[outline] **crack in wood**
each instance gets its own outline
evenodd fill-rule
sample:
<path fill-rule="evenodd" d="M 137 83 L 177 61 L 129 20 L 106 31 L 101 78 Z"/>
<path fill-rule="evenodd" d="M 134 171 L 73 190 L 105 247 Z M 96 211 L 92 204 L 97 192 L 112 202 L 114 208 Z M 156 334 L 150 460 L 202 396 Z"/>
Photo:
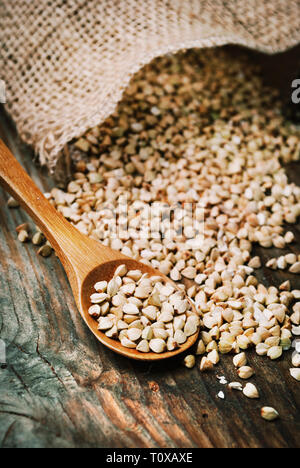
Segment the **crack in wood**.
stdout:
<path fill-rule="evenodd" d="M 53 374 L 63 386 L 66 390 L 66 387 L 64 383 L 58 375 L 53 366 L 40 352 L 39 349 L 39 337 L 37 343 L 36 347 L 36 351 L 38 355 L 42 360 L 44 362 L 48 365 L 51 370 Z"/>

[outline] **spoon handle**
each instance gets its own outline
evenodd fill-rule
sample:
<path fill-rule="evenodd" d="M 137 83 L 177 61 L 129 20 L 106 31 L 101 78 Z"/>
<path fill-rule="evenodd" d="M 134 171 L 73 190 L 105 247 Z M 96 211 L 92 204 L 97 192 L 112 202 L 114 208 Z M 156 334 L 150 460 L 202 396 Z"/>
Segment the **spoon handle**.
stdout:
<path fill-rule="evenodd" d="M 44 234 L 53 247 L 64 266 L 69 277 L 73 276 L 74 268 L 80 270 L 83 276 L 91 268 L 88 259 L 92 257 L 95 252 L 95 243 L 100 251 L 106 248 L 95 242 L 83 235 L 73 226 L 51 205 L 0 138 L 0 185 L 15 198 L 34 221 Z M 87 262 L 82 262 L 84 258 Z"/>
<path fill-rule="evenodd" d="M 10 151 L 0 138 L 0 184 L 6 191 L 10 193 L 13 197 L 24 209 L 34 221 L 37 226 L 41 229 L 47 238 L 54 247 L 58 247 L 58 241 L 57 236 L 58 232 L 64 229 L 71 229 L 73 228 L 55 209 L 44 196 Z"/>

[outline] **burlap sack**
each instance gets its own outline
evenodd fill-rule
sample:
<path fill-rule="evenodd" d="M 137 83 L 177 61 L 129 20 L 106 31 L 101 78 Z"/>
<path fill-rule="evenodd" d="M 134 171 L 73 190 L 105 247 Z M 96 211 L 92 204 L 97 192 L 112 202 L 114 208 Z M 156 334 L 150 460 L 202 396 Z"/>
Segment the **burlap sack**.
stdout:
<path fill-rule="evenodd" d="M 53 168 L 64 145 L 75 137 L 81 135 L 90 127 L 98 124 L 112 113 L 132 75 L 156 56 L 186 48 L 207 47 L 229 43 L 239 44 L 269 53 L 282 51 L 296 44 L 300 38 L 300 0 L 88 0 L 0 0 L 0 76 L 7 84 L 7 109 L 17 124 L 20 133 L 24 140 L 32 145 L 39 154 L 41 162 Z"/>

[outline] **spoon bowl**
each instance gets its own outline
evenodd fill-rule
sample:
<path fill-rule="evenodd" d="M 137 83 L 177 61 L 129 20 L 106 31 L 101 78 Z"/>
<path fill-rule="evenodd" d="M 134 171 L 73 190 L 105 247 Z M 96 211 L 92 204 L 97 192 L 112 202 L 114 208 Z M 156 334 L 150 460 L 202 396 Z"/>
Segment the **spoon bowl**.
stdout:
<path fill-rule="evenodd" d="M 189 337 L 186 342 L 177 349 L 173 351 L 169 351 L 158 354 L 153 352 L 142 353 L 134 349 L 124 347 L 119 341 L 109 338 L 102 332 L 97 329 L 98 322 L 89 315 L 88 310 L 91 305 L 90 296 L 95 292 L 94 285 L 99 281 L 109 281 L 113 278 L 116 268 L 120 265 L 125 264 L 128 270 L 139 270 L 143 273 L 147 273 L 151 276 L 161 276 L 164 281 L 172 284 L 177 289 L 177 285 L 164 275 L 158 271 L 142 263 L 124 256 L 122 259 L 107 262 L 97 267 L 88 274 L 82 284 L 80 296 L 80 303 L 79 308 L 83 317 L 89 328 L 100 342 L 112 350 L 122 355 L 136 360 L 147 361 L 156 361 L 172 357 L 185 351 L 193 345 L 194 345 L 199 334 L 197 333 Z M 191 300 L 189 301 L 195 314 L 196 312 L 195 307 Z"/>
<path fill-rule="evenodd" d="M 0 139 L 0 183 L 20 204 L 39 227 L 53 247 L 62 263 L 69 280 L 79 312 L 87 325 L 98 340 L 105 346 L 119 354 L 136 360 L 149 361 L 156 361 L 172 357 L 184 352 L 196 342 L 199 332 L 189 337 L 185 343 L 175 350 L 158 354 L 152 352 L 144 353 L 125 347 L 117 340 L 111 339 L 98 330 L 98 322 L 89 315 L 88 310 L 91 305 L 90 297 L 94 291 L 94 285 L 101 280 L 109 281 L 113 278 L 115 270 L 120 264 L 125 264 L 128 270 L 140 270 L 153 276 L 160 276 L 166 282 L 170 283 L 177 289 L 177 285 L 160 272 L 142 263 L 125 256 L 121 253 L 107 247 L 81 233 L 72 225 L 51 205 Z M 196 313 L 194 304 L 190 301 L 194 313 Z"/>

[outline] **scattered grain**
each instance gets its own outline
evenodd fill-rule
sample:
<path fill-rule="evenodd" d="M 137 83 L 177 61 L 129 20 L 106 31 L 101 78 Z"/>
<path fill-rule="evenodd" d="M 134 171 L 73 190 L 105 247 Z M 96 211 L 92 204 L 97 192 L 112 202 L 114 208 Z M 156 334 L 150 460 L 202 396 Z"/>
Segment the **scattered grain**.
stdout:
<path fill-rule="evenodd" d="M 262 418 L 268 421 L 272 421 L 278 418 L 279 416 L 279 414 L 274 408 L 270 407 L 263 407 L 261 410 L 261 414 Z"/>
<path fill-rule="evenodd" d="M 247 383 L 243 390 L 243 394 L 248 397 L 248 398 L 253 399 L 259 398 L 259 393 L 255 385 L 251 383 Z"/>

